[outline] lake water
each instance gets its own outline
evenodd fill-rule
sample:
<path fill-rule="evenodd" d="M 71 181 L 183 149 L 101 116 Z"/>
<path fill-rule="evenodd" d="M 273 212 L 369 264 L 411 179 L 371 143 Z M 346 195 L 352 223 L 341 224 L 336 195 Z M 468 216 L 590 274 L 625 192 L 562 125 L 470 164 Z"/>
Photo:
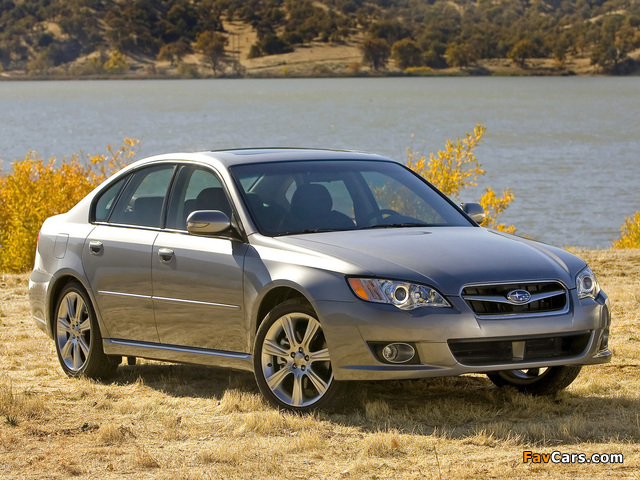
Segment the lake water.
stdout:
<path fill-rule="evenodd" d="M 529 78 L 393 78 L 131 81 L 0 82 L 0 157 L 4 171 L 10 168 L 10 161 L 33 150 L 45 157 L 104 152 L 107 144 L 120 145 L 124 136 L 140 139 L 139 158 L 156 153 L 254 146 L 299 146 L 362 150 L 382 154 L 401 161 L 406 159 L 406 146 L 427 153 L 442 148 L 446 139 L 464 135 L 478 123 L 488 128 L 482 145 L 475 151 L 487 174 L 479 179 L 479 188 L 462 192 L 461 201 L 476 201 L 486 185 L 497 191 L 510 186 L 517 196 L 501 220 L 515 225 L 519 233 L 558 246 L 608 247 L 618 234 L 625 217 L 640 209 L 640 77 L 620 78 Z"/>

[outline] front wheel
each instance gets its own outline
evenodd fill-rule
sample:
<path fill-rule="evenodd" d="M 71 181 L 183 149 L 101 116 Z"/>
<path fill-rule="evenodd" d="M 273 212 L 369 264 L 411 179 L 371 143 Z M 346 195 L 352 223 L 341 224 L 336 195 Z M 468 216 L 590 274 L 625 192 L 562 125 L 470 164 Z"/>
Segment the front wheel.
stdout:
<path fill-rule="evenodd" d="M 95 313 L 88 296 L 80 283 L 72 282 L 65 286 L 59 296 L 56 308 L 55 331 L 55 344 L 58 357 L 61 365 L 66 374 L 72 377 L 84 376 L 96 379 L 103 379 L 112 376 L 118 366 L 104 354 L 102 347 L 102 339 Z"/>
<path fill-rule="evenodd" d="M 496 385 L 500 387 L 508 386 L 512 386 L 519 390 L 520 392 L 533 395 L 554 395 L 571 384 L 581 371 L 581 366 L 559 366 L 557 367 L 535 368 L 515 370 L 507 370 L 487 374 L 488 378 Z"/>
<path fill-rule="evenodd" d="M 276 306 L 265 318 L 258 330 L 255 342 L 254 355 L 254 370 L 257 383 L 262 394 L 273 406 L 297 412 L 308 412 L 314 410 L 335 407 L 348 387 L 348 383 L 335 381 L 323 328 L 310 305 L 297 299 L 293 299 Z"/>

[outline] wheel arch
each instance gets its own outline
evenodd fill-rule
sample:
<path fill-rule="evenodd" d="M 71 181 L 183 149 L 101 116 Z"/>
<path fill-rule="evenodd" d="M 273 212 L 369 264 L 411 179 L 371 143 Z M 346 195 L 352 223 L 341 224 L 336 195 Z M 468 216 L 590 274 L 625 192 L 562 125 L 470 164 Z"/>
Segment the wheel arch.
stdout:
<path fill-rule="evenodd" d="M 48 293 L 47 312 L 47 326 L 49 333 L 52 338 L 55 336 L 55 330 L 56 308 L 60 294 L 65 287 L 70 283 L 75 282 L 80 284 L 91 301 L 91 305 L 99 323 L 101 330 L 103 330 L 102 322 L 96 307 L 96 303 L 90 288 L 82 278 L 74 272 L 67 271 L 61 273 L 52 280 Z"/>
<path fill-rule="evenodd" d="M 270 311 L 278 305 L 288 300 L 298 298 L 311 306 L 315 310 L 311 301 L 307 297 L 307 296 L 298 289 L 288 285 L 280 285 L 271 289 L 262 297 L 254 318 L 254 323 L 252 331 L 254 337 L 263 320 L 269 311 Z"/>

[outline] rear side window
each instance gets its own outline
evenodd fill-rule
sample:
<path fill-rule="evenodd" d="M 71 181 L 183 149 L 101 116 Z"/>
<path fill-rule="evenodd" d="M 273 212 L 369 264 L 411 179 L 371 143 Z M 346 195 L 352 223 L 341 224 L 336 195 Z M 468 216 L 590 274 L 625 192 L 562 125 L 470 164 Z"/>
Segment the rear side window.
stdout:
<path fill-rule="evenodd" d="M 109 220 L 110 223 L 139 226 L 160 227 L 162 220 L 162 211 L 165 199 L 173 175 L 174 165 L 161 165 L 143 169 L 135 172 L 117 201 Z"/>
<path fill-rule="evenodd" d="M 106 222 L 121 190 L 126 181 L 129 177 L 128 176 L 111 185 L 105 192 L 104 191 L 98 199 L 95 205 L 94 221 L 99 222 Z"/>

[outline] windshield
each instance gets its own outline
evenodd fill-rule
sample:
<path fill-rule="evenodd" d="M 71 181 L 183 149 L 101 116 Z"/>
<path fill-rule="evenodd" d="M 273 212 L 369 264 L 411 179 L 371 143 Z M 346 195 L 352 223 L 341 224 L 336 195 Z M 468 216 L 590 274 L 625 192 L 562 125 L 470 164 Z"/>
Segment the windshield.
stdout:
<path fill-rule="evenodd" d="M 423 226 L 468 226 L 473 225 L 467 219 L 433 188 L 401 165 L 393 162 L 365 161 L 317 161 L 310 161 L 248 164 L 233 166 L 230 170 L 243 195 L 245 203 L 255 224 L 261 233 L 269 236 L 326 231 Z"/>

